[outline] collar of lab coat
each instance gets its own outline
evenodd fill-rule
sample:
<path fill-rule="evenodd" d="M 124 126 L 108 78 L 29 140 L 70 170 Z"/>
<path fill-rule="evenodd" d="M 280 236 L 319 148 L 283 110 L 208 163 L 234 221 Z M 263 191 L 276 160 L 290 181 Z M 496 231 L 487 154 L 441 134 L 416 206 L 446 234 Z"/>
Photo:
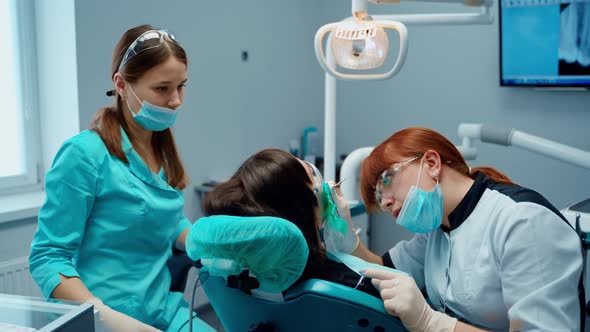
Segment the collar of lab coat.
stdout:
<path fill-rule="evenodd" d="M 477 171 L 474 182 L 468 192 L 454 210 L 449 215 L 450 231 L 458 228 L 471 214 L 479 202 L 485 191 L 492 181 L 483 172 Z"/>
<path fill-rule="evenodd" d="M 121 128 L 122 147 L 128 161 L 130 170 L 134 175 L 145 183 L 164 190 L 177 191 L 167 183 L 167 178 L 162 167 L 157 174 L 151 171 L 146 162 L 138 154 L 133 147 L 128 136 L 123 128 Z"/>

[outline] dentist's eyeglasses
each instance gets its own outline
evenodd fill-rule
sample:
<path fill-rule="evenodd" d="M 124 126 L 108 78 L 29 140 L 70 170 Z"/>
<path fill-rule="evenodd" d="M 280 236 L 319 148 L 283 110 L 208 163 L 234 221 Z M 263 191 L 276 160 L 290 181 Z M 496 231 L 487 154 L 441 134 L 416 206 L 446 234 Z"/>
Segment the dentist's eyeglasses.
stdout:
<path fill-rule="evenodd" d="M 174 35 L 165 30 L 149 30 L 140 35 L 128 48 L 118 69 L 119 73 L 129 61 L 131 59 L 135 56 L 147 50 L 159 47 L 163 44 L 165 39 L 169 41 L 177 42 Z"/>
<path fill-rule="evenodd" d="M 382 210 L 385 210 L 381 204 L 383 197 L 383 192 L 390 189 L 395 179 L 396 174 L 399 173 L 400 169 L 405 166 L 416 160 L 421 157 L 416 157 L 410 158 L 394 164 L 389 168 L 382 172 L 382 173 L 379 177 L 375 186 L 375 197 L 377 206 Z"/>

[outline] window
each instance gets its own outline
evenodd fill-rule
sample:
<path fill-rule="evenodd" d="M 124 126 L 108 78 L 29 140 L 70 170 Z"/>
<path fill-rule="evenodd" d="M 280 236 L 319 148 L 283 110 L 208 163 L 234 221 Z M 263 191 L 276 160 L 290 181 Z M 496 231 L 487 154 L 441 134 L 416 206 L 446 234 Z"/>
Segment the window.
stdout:
<path fill-rule="evenodd" d="M 33 187 L 39 183 L 38 169 L 40 164 L 38 112 L 37 102 L 38 98 L 37 90 L 36 60 L 34 30 L 35 26 L 33 0 L 0 0 L 0 34 L 3 38 L 2 52 L 0 52 L 0 96 L 2 110 L 0 112 L 0 192 L 6 193 Z"/>

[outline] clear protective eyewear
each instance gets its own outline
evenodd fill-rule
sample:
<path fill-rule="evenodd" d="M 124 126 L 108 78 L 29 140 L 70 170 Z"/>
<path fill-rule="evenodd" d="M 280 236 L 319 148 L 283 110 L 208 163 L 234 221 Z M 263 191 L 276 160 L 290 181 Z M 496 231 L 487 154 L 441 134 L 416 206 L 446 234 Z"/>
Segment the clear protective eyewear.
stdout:
<path fill-rule="evenodd" d="M 375 196 L 376 202 L 380 209 L 384 210 L 382 209 L 381 202 L 383 198 L 383 192 L 391 188 L 392 184 L 395 179 L 395 175 L 399 172 L 402 167 L 407 165 L 421 157 L 416 157 L 410 158 L 394 164 L 389 168 L 382 172 L 377 181 L 375 188 Z"/>
<path fill-rule="evenodd" d="M 303 161 L 310 167 L 313 179 L 314 193 L 319 197 L 323 189 L 323 177 L 320 171 L 313 164 L 306 161 Z"/>
<path fill-rule="evenodd" d="M 165 30 L 150 30 L 143 33 L 132 43 L 131 43 L 124 56 L 118 69 L 119 73 L 129 61 L 131 59 L 135 56 L 147 50 L 159 47 L 164 43 L 164 39 L 167 39 L 169 41 L 176 42 L 174 35 Z"/>

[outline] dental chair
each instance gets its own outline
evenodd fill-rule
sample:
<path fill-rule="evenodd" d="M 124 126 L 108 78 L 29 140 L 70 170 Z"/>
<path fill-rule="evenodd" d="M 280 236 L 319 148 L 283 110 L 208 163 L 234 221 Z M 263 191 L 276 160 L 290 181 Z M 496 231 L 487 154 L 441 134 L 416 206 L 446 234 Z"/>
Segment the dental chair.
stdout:
<path fill-rule="evenodd" d="M 171 279 L 170 292 L 179 292 L 183 293 L 187 282 L 189 271 L 191 268 L 195 266 L 195 262 L 189 258 L 187 254 L 183 251 L 173 248 L 172 251 L 172 256 L 168 259 L 167 264 L 169 270 L 171 275 Z"/>
<path fill-rule="evenodd" d="M 324 280 L 312 279 L 296 283 L 305 268 L 309 251 L 302 233 L 295 225 L 286 220 L 274 217 L 248 217 L 213 216 L 202 218 L 194 224 L 187 237 L 186 243 L 188 256 L 202 265 L 198 276 L 213 308 L 227 331 L 276 332 L 349 331 L 393 332 L 406 331 L 399 319 L 387 314 L 380 299 L 358 290 Z"/>

